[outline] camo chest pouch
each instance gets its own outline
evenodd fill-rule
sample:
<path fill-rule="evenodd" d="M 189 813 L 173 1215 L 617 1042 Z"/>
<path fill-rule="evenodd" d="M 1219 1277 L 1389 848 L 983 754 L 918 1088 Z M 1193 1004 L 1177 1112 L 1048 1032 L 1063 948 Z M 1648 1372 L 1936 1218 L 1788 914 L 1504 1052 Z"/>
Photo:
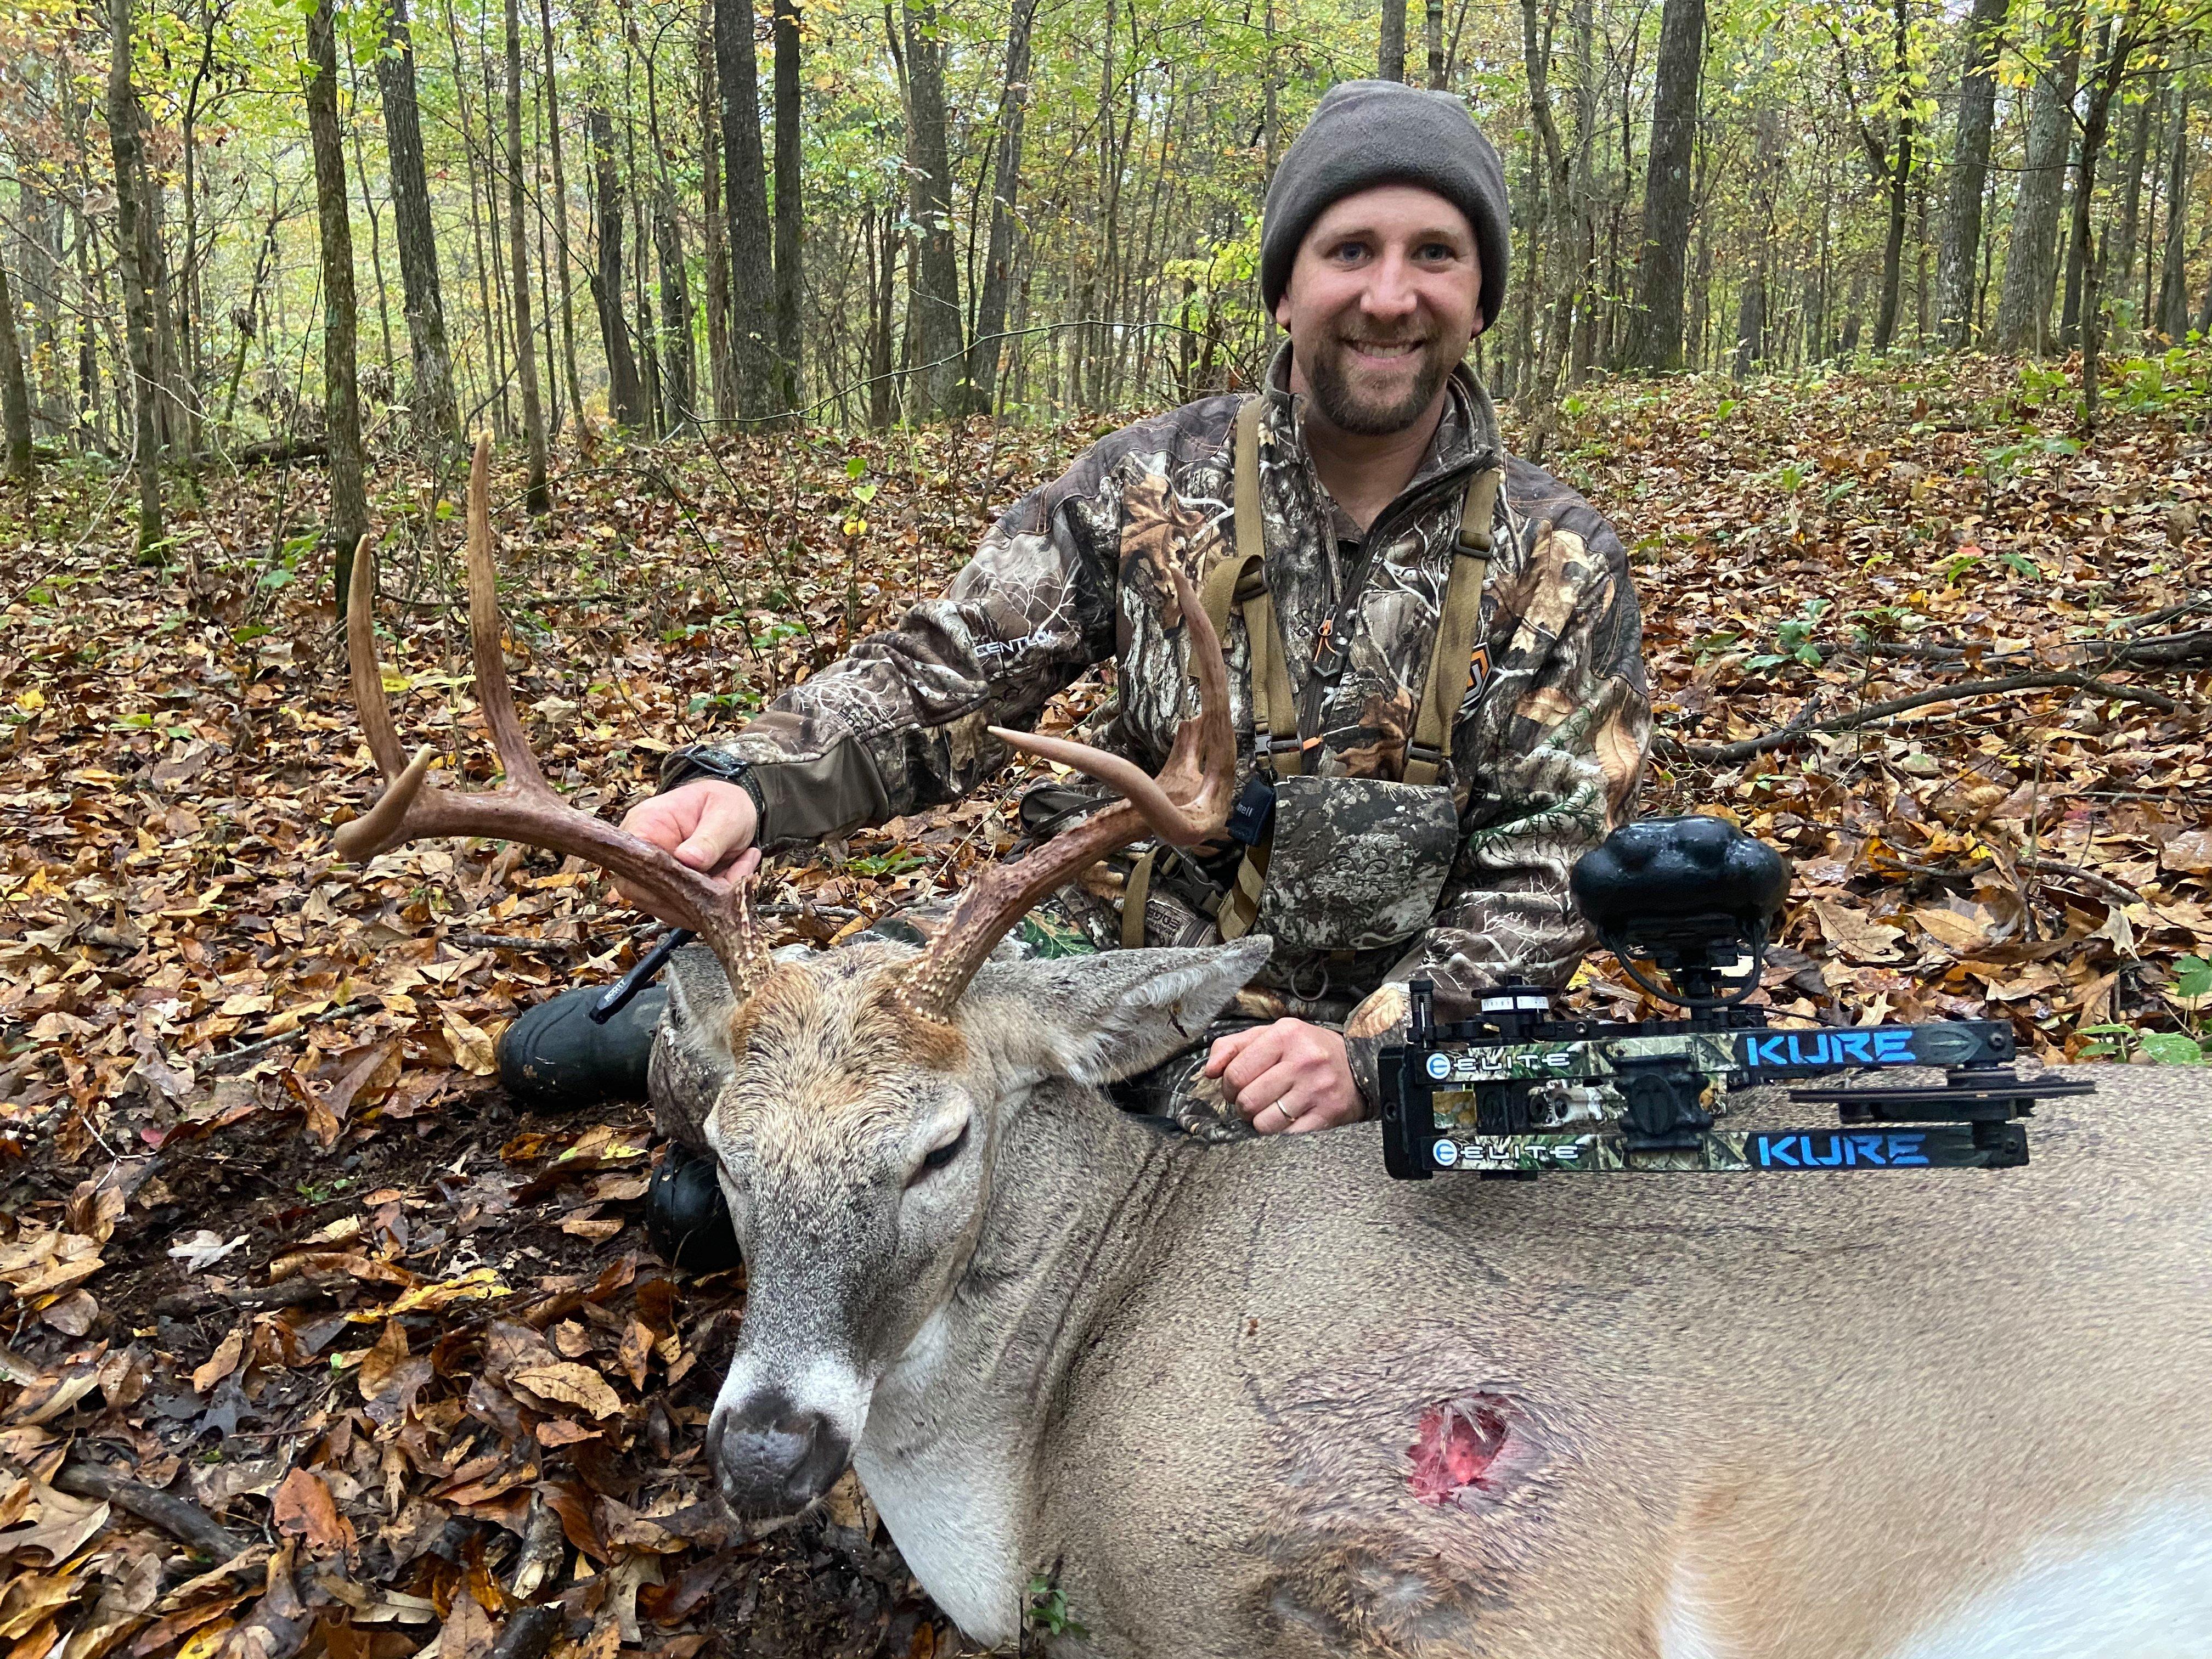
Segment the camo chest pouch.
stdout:
<path fill-rule="evenodd" d="M 1283 641 L 1266 584 L 1258 496 L 1258 398 L 1240 410 L 1236 430 L 1236 552 L 1208 572 L 1202 597 L 1218 632 L 1233 608 L 1242 611 L 1249 642 L 1255 736 L 1255 769 L 1230 832 L 1246 847 L 1233 885 L 1215 913 L 1224 939 L 1263 932 L 1291 952 L 1362 952 L 1398 945 L 1431 924 L 1459 847 L 1458 811 L 1445 771 L 1452 729 L 1465 684 L 1455 665 L 1468 661 L 1479 622 L 1501 473 L 1493 465 L 1471 477 L 1463 501 L 1456 554 L 1446 586 L 1401 780 L 1306 775 L 1306 757 L 1318 745 L 1305 739 L 1289 681 Z M 1332 665 L 1316 659 L 1312 683 L 1320 684 Z M 1349 623 L 1352 595 L 1347 592 L 1341 623 Z M 1346 635 L 1339 624 L 1323 640 Z"/>
<path fill-rule="evenodd" d="M 1457 812 L 1449 788 L 1373 779 L 1292 776 L 1276 780 L 1273 821 L 1253 930 L 1270 936 L 1288 950 L 1304 951 L 1369 951 L 1401 943 L 1428 926 L 1434 915 L 1458 845 Z"/>

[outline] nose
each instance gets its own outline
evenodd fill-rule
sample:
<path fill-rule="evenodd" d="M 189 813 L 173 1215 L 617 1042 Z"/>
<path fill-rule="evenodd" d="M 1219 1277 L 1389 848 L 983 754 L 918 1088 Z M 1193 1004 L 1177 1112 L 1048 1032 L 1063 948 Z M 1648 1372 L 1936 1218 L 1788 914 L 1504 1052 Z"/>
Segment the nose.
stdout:
<path fill-rule="evenodd" d="M 1386 249 L 1362 292 L 1363 308 L 1371 316 L 1394 319 L 1406 316 L 1418 307 L 1420 297 L 1413 269 L 1399 250 Z"/>
<path fill-rule="evenodd" d="M 829 1490 L 849 1462 L 850 1443 L 822 1412 L 799 1407 L 779 1389 L 769 1389 L 735 1406 L 716 1408 L 709 1423 L 707 1439 L 708 1455 L 725 1502 L 740 1515 L 765 1520 L 796 1515 Z"/>

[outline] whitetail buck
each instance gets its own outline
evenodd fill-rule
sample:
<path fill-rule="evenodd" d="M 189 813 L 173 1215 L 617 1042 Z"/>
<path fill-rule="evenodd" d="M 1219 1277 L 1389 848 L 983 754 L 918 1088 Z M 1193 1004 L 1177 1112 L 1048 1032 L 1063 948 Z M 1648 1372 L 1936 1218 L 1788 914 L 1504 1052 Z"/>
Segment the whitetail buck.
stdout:
<path fill-rule="evenodd" d="M 744 899 L 553 799 L 532 765 L 501 668 L 482 450 L 471 485 L 471 586 L 479 696 L 510 783 L 466 798 L 429 787 L 402 760 L 374 665 L 368 559 L 356 562 L 350 629 L 354 682 L 372 748 L 394 786 L 341 840 L 358 857 L 422 835 L 501 835 L 598 860 L 713 943 L 683 960 L 656 1066 L 657 1104 L 713 1149 L 749 1265 L 750 1300 L 708 1439 L 725 1498 L 763 1518 L 799 1511 L 853 1463 L 923 1586 L 975 1638 L 1015 1641 L 1035 1574 L 1055 1583 L 1081 1651 L 1171 1656 L 1540 1656 L 1542 1659 L 2130 1659 L 2212 1653 L 2212 1098 L 2201 1072 L 2104 1067 L 2098 1094 L 2037 1119 L 2034 1164 L 2022 1170 L 1789 1178 L 1659 1175 L 1518 1183 L 1387 1181 L 1372 1127 L 1210 1148 L 1115 1109 L 1098 1087 L 1186 1045 L 1264 958 L 1265 942 L 1019 963 L 988 959 L 1025 905 L 1147 827 L 1185 843 L 1212 833 L 1228 799 L 1231 750 L 1218 645 L 1186 585 L 1177 587 L 1204 699 L 1158 782 L 1061 743 L 1000 734 L 1122 786 L 1130 799 L 978 883 L 927 951 L 860 945 L 794 963 L 768 957 Z"/>

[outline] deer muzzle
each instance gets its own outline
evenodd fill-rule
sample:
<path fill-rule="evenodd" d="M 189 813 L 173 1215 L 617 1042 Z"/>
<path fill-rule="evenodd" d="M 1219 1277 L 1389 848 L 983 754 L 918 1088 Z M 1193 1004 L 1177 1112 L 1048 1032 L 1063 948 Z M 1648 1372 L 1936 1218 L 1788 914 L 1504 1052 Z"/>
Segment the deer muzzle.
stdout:
<path fill-rule="evenodd" d="M 798 1514 L 829 1491 L 849 1462 L 852 1441 L 828 1413 L 800 1405 L 781 1389 L 769 1387 L 733 1405 L 717 1405 L 708 1426 L 708 1454 L 724 1502 L 738 1515 L 753 1519 L 779 1518 Z"/>

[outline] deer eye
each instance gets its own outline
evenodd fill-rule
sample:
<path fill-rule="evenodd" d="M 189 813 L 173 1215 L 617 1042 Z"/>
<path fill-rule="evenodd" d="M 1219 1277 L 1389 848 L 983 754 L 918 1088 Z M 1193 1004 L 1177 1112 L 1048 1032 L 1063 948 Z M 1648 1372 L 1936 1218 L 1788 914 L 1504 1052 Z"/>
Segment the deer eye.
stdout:
<path fill-rule="evenodd" d="M 927 1153 L 908 1184 L 910 1188 L 931 1174 L 945 1168 L 956 1158 L 965 1145 L 969 1135 L 969 1126 L 964 1123 L 955 1138 Z"/>

